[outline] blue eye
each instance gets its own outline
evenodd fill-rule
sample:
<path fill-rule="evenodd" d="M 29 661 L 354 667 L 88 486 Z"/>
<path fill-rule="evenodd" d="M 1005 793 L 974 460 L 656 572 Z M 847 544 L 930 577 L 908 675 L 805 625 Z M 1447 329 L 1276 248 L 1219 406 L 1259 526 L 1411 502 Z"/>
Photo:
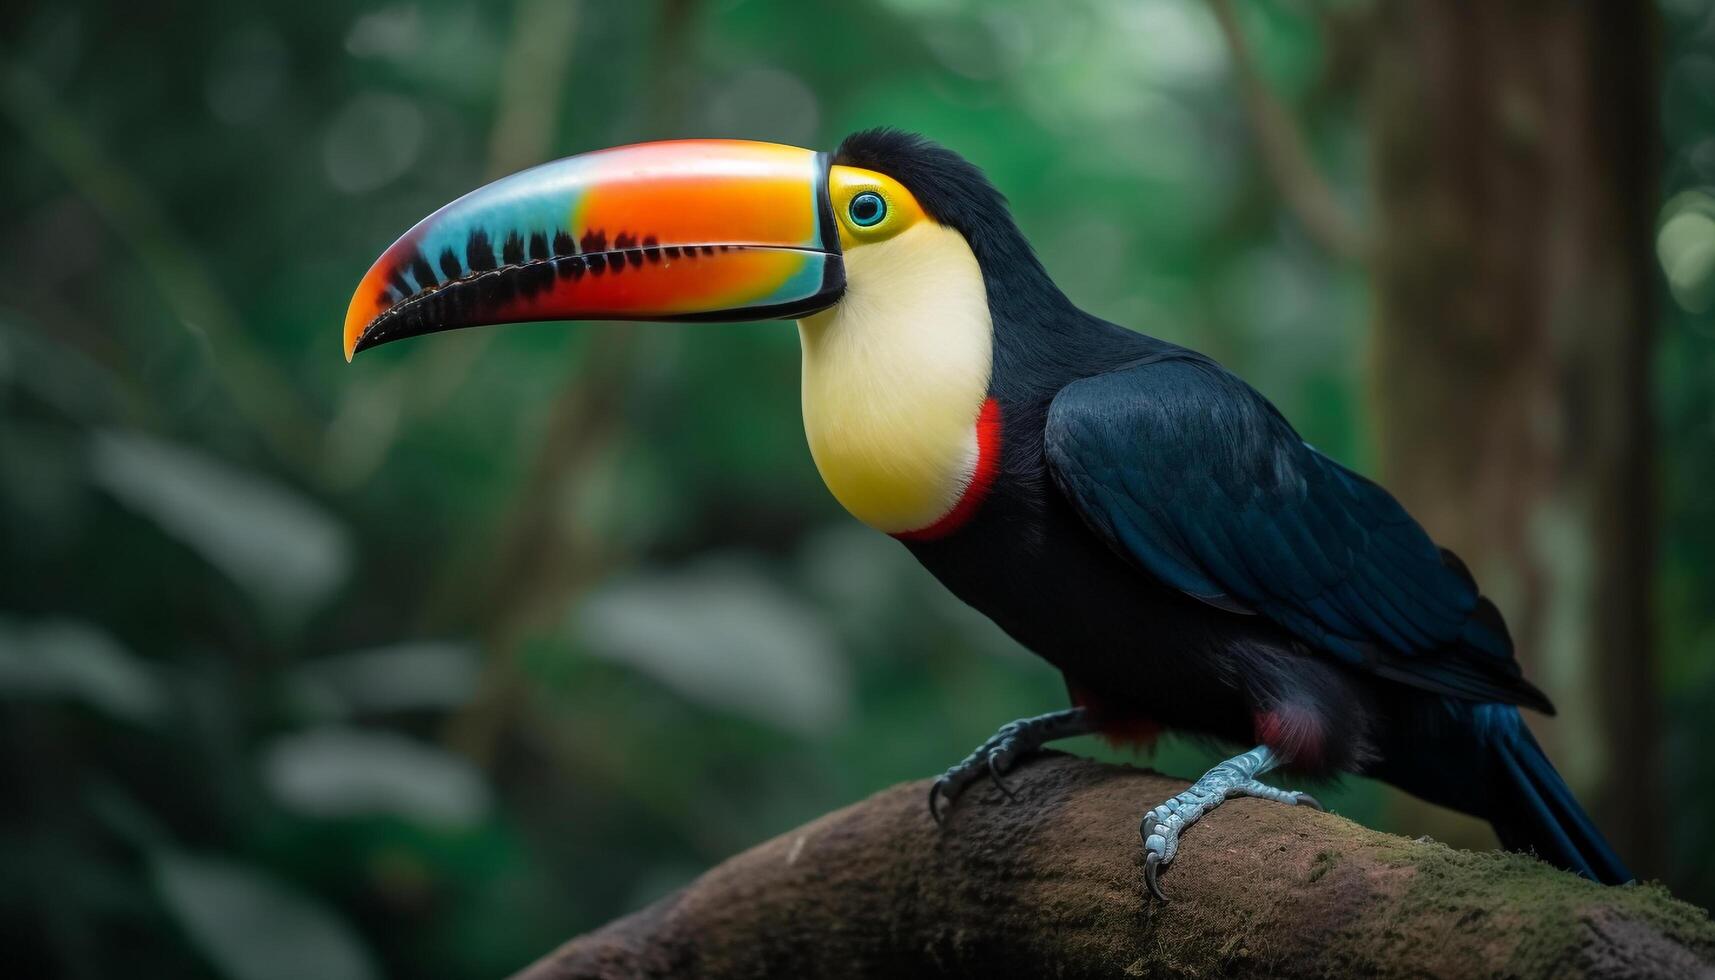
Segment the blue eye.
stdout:
<path fill-rule="evenodd" d="M 852 198 L 848 207 L 848 213 L 852 223 L 860 227 L 871 227 L 879 223 L 886 216 L 887 208 L 885 200 L 876 192 L 862 192 Z"/>

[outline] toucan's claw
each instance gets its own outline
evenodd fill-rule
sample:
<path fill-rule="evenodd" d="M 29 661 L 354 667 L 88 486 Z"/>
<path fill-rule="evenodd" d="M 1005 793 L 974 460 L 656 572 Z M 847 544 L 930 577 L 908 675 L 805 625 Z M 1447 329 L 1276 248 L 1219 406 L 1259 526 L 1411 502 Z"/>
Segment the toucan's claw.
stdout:
<path fill-rule="evenodd" d="M 929 791 L 929 808 L 933 820 L 944 826 L 946 815 L 941 806 L 943 800 L 950 806 L 962 792 L 985 774 L 1008 800 L 1016 801 L 1018 795 L 1003 777 L 1018 758 L 1052 740 L 1090 733 L 1091 729 L 1085 708 L 1074 708 L 1011 722 L 1003 726 L 965 758 L 934 780 Z"/>
<path fill-rule="evenodd" d="M 1009 744 L 1004 741 L 1001 748 L 989 754 L 987 758 L 987 766 L 992 783 L 1011 801 L 1016 802 L 1017 796 L 1004 780 L 1000 766 L 1000 761 L 1004 756 L 1010 759 Z"/>
<path fill-rule="evenodd" d="M 1278 760 L 1269 746 L 1258 747 L 1217 765 L 1188 788 L 1146 813 L 1139 828 L 1145 852 L 1144 879 L 1149 890 L 1158 900 L 1167 901 L 1157 881 L 1161 870 L 1173 862 L 1179 850 L 1182 834 L 1202 817 L 1232 797 L 1248 797 L 1322 810 L 1320 802 L 1306 793 L 1273 787 L 1254 778 L 1278 766 Z"/>
<path fill-rule="evenodd" d="M 928 796 L 928 805 L 932 818 L 937 825 L 944 825 L 945 817 L 939 808 L 939 802 L 944 793 L 945 787 L 949 782 L 946 776 L 936 778 L 931 785 Z"/>
<path fill-rule="evenodd" d="M 1159 870 L 1163 864 L 1162 855 L 1151 852 L 1146 855 L 1144 876 L 1146 885 L 1153 896 L 1159 901 L 1164 903 L 1170 901 L 1160 886 L 1158 879 Z"/>
<path fill-rule="evenodd" d="M 986 741 L 982 746 L 934 780 L 929 791 L 929 808 L 932 817 L 938 825 L 945 825 L 948 809 L 964 790 L 987 773 L 995 777 L 993 751 Z"/>

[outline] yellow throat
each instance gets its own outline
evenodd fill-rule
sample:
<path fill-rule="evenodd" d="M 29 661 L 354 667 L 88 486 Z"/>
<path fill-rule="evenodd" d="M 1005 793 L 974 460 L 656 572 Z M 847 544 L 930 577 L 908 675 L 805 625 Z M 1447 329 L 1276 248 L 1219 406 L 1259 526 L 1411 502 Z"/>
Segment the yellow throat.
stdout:
<path fill-rule="evenodd" d="M 889 239 L 846 251 L 847 292 L 836 306 L 799 321 L 803 353 L 802 410 L 810 449 L 823 480 L 839 502 L 858 519 L 883 532 L 898 533 L 925 529 L 951 512 L 971 482 L 978 463 L 977 420 L 988 392 L 993 352 L 993 334 L 981 272 L 967 242 L 957 231 L 923 220 Z"/>

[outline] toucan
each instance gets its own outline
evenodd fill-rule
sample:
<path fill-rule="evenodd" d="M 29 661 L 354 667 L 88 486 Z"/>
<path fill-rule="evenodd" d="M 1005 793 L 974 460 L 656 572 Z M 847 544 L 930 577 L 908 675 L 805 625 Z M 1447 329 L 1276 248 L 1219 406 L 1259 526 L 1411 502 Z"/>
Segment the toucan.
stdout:
<path fill-rule="evenodd" d="M 1186 828 L 1226 799 L 1244 795 L 1319 809 L 1314 797 L 1257 780 L 1276 767 L 1310 780 L 1357 772 L 1492 823 L 1503 845 L 1608 884 L 1632 879 L 1521 720 L 1520 706 L 1552 714 L 1551 702 L 1522 675 L 1504 620 L 1461 561 L 1434 541 L 1385 489 L 1309 446 L 1270 401 L 1210 357 L 1084 313 L 1053 282 L 984 173 L 954 152 L 914 134 L 883 128 L 850 135 L 834 153 L 732 139 L 653 142 L 591 152 L 532 168 L 480 188 L 426 217 L 384 252 L 361 280 L 344 321 L 345 356 L 400 338 L 481 324 L 562 319 L 700 321 L 796 320 L 802 347 L 802 415 L 811 455 L 829 491 L 856 519 L 899 540 L 944 586 L 1063 673 L 1071 707 L 1011 722 L 932 783 L 927 809 L 938 822 L 961 791 L 985 778 L 1012 794 L 1004 776 L 1022 756 L 1052 740 L 1092 733 L 1139 743 L 1168 730 L 1248 748 L 1141 818 L 1145 885 L 1157 898 Z"/>

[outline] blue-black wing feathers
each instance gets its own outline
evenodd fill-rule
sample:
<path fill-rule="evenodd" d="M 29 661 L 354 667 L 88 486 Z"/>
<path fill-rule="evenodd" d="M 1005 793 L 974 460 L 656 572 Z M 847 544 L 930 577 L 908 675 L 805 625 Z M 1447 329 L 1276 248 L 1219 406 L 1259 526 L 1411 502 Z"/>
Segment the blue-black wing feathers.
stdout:
<path fill-rule="evenodd" d="M 1546 698 L 1521 677 L 1504 624 L 1457 557 L 1438 547 L 1388 492 L 1307 446 L 1266 399 L 1212 361 L 1190 351 L 1170 350 L 1068 385 L 1052 400 L 1045 443 L 1056 481 L 1095 531 L 1161 581 L 1218 609 L 1264 615 L 1316 650 L 1400 683 L 1474 700 L 1518 703 L 1553 712 Z"/>

